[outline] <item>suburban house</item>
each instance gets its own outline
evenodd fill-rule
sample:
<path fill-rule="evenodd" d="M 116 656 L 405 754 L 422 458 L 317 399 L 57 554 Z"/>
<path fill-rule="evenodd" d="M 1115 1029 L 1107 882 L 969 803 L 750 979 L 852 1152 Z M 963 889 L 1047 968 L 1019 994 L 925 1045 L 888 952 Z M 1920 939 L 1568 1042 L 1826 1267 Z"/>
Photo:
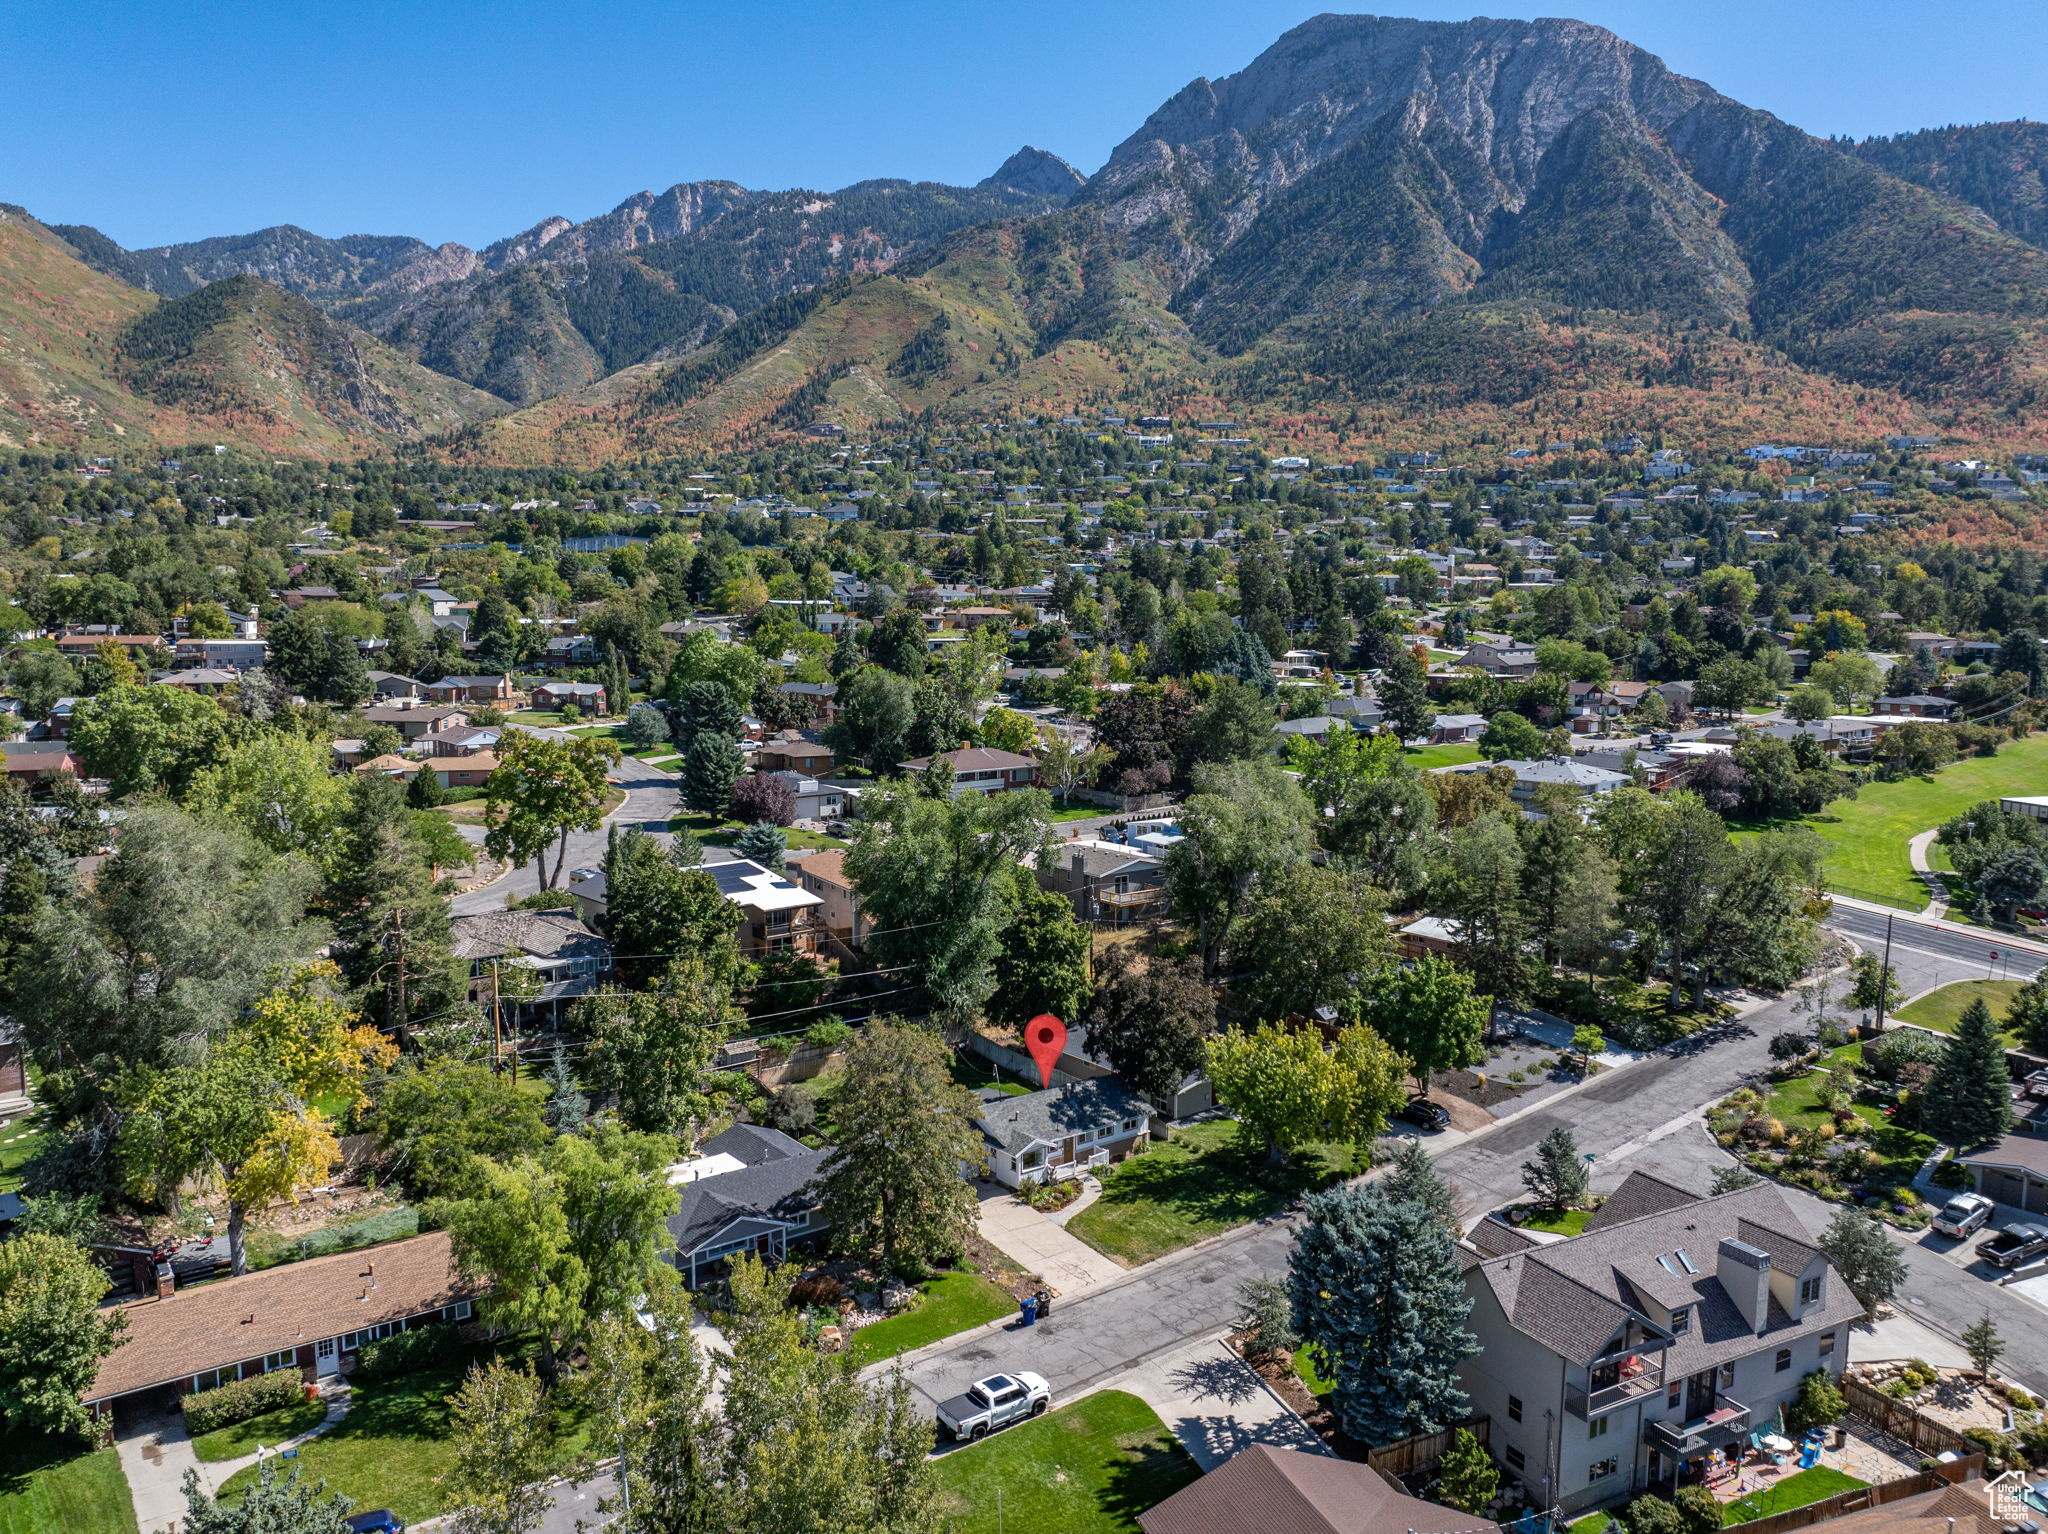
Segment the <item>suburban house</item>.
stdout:
<path fill-rule="evenodd" d="M 803 890 L 818 897 L 817 921 L 826 934 L 847 949 L 858 950 L 873 923 L 862 917 L 858 892 L 844 871 L 844 850 L 835 848 L 794 860 L 789 866 L 790 873 Z"/>
<path fill-rule="evenodd" d="M 1438 1528 L 1448 1520 L 1444 1507 L 1404 1494 L 1371 1465 L 1265 1444 L 1253 1444 L 1137 1517 L 1144 1534 L 1231 1534 L 1235 1531 L 1261 1529 L 1297 1534 L 1409 1534 Z M 1492 1534 L 1498 1526 L 1474 1516 L 1458 1516 L 1459 1534 Z"/>
<path fill-rule="evenodd" d="M 1460 668 L 1475 668 L 1490 676 L 1512 679 L 1526 679 L 1537 670 L 1537 656 L 1534 646 L 1504 643 L 1480 642 L 1471 646 L 1451 664 Z"/>
<path fill-rule="evenodd" d="M 255 638 L 215 639 L 185 638 L 178 641 L 174 650 L 175 660 L 180 666 L 209 668 L 235 672 L 261 667 L 265 663 L 267 643 Z"/>
<path fill-rule="evenodd" d="M 213 668 L 195 667 L 163 673 L 153 679 L 155 685 L 168 686 L 201 695 L 217 695 L 238 681 L 238 673 Z"/>
<path fill-rule="evenodd" d="M 428 756 L 468 757 L 492 751 L 502 737 L 503 729 L 497 726 L 478 727 L 465 724 L 433 732 L 419 738 L 414 744 L 423 747 Z"/>
<path fill-rule="evenodd" d="M 674 1239 L 673 1260 L 692 1288 L 727 1257 L 746 1251 L 780 1261 L 794 1244 L 816 1237 L 828 1229 L 814 1185 L 830 1149 L 811 1149 L 778 1130 L 754 1124 L 738 1124 L 701 1144 L 694 1158 L 669 1168 L 669 1183 L 681 1188 L 679 1207 L 666 1223 Z"/>
<path fill-rule="evenodd" d="M 1956 1160 L 1972 1174 L 1975 1191 L 1990 1199 L 2036 1215 L 2048 1216 L 2048 1138 L 2026 1134 L 2011 1134 L 1973 1154 L 1957 1156 Z"/>
<path fill-rule="evenodd" d="M 825 822 L 844 818 L 847 812 L 849 800 L 856 791 L 829 784 L 793 771 L 777 771 L 773 775 L 789 783 L 793 793 L 792 821 Z"/>
<path fill-rule="evenodd" d="M 19 1025 L 8 1019 L 0 1018 L 0 1113 L 10 1114 L 27 1110 L 31 1104 L 27 1088 L 27 1066 Z"/>
<path fill-rule="evenodd" d="M 65 772 L 77 776 L 79 765 L 62 738 L 0 742 L 0 753 L 4 753 L 5 772 L 8 779 L 27 785 L 45 781 Z"/>
<path fill-rule="evenodd" d="M 725 899 L 737 907 L 742 920 L 736 937 L 742 951 L 751 955 L 788 949 L 815 955 L 822 926 L 819 914 L 824 902 L 821 897 L 751 860 L 737 858 L 703 864 L 702 871 L 712 877 Z M 601 874 L 572 884 L 572 892 L 585 910 L 603 911 L 605 902 L 605 877 Z"/>
<path fill-rule="evenodd" d="M 1037 780 L 1038 765 L 1034 758 L 987 747 L 969 747 L 958 750 L 898 763 L 908 773 L 922 775 L 935 759 L 946 761 L 954 772 L 953 797 L 972 792 L 988 794 L 1033 787 Z"/>
<path fill-rule="evenodd" d="M 334 587 L 322 585 L 305 585 L 280 592 L 281 598 L 287 607 L 294 609 L 301 608 L 311 602 L 340 601 L 343 595 Z"/>
<path fill-rule="evenodd" d="M 753 755 L 753 765 L 757 771 L 782 771 L 813 778 L 831 771 L 835 764 L 834 754 L 831 748 L 794 732 L 785 732 L 781 737 L 763 741 Z"/>
<path fill-rule="evenodd" d="M 155 1293 L 118 1307 L 127 1324 L 122 1344 L 105 1359 L 83 1398 L 99 1415 L 119 1399 L 148 1391 L 162 1400 L 271 1370 L 293 1367 L 308 1382 L 340 1373 L 364 1345 L 402 1330 L 468 1319 L 481 1286 L 458 1275 L 448 1233 L 436 1232 L 363 1249 L 293 1262 L 179 1291 L 166 1263 L 159 1266 Z"/>
<path fill-rule="evenodd" d="M 374 705 L 362 709 L 361 716 L 366 724 L 388 724 L 408 741 L 414 741 L 436 731 L 465 726 L 470 723 L 469 714 L 461 708 L 422 706 L 407 703 Z"/>
<path fill-rule="evenodd" d="M 367 760 L 358 759 L 350 770 L 359 775 L 378 775 L 403 778 L 409 781 L 421 768 L 421 764 L 403 757 L 387 753 Z M 348 758 L 347 753 L 338 758 L 345 762 Z"/>
<path fill-rule="evenodd" d="M 1036 871 L 1039 887 L 1065 895 L 1073 904 L 1077 918 L 1083 922 L 1108 920 L 1118 923 L 1157 912 L 1164 899 L 1164 865 L 1161 858 L 1130 846 L 1106 841 L 1077 840 L 1061 844 L 1050 863 Z"/>
<path fill-rule="evenodd" d="M 545 683 L 533 688 L 532 697 L 535 708 L 558 709 L 572 704 L 585 714 L 601 714 L 607 711 L 607 692 L 601 684 L 569 681 Z"/>
<path fill-rule="evenodd" d="M 1956 706 L 1953 699 L 1928 695 L 1909 695 L 1898 697 L 1879 697 L 1873 702 L 1872 712 L 1877 715 L 1898 716 L 1944 721 L 1949 719 Z"/>
<path fill-rule="evenodd" d="M 1316 744 L 1322 744 L 1332 732 L 1345 732 L 1352 728 L 1349 723 L 1328 715 L 1316 715 L 1295 719 L 1282 721 L 1275 727 L 1279 737 L 1278 748 L 1284 752 L 1288 740 L 1299 737 Z"/>
<path fill-rule="evenodd" d="M 426 694 L 438 704 L 471 703 L 497 707 L 508 707 L 516 704 L 520 696 L 509 675 L 448 676 L 426 685 Z"/>
<path fill-rule="evenodd" d="M 1509 793 L 1516 804 L 1527 807 L 1546 788 L 1561 787 L 1587 796 L 1603 796 L 1631 783 L 1628 775 L 1572 760 L 1506 760 L 1497 764 L 1515 774 Z"/>
<path fill-rule="evenodd" d="M 1488 722 L 1486 716 L 1478 714 L 1439 714 L 1435 720 L 1427 741 L 1431 745 L 1474 743 L 1484 733 Z"/>
<path fill-rule="evenodd" d="M 72 659 L 83 659 L 92 657 L 103 643 L 114 643 L 127 651 L 131 659 L 139 659 L 139 652 L 162 646 L 164 640 L 158 635 L 89 632 L 63 635 L 56 639 L 55 644 L 58 652 Z"/>
<path fill-rule="evenodd" d="M 1490 1417 L 1492 1453 L 1537 1501 L 1568 1513 L 1698 1481 L 1710 1452 L 1741 1444 L 1753 1430 L 1768 1429 L 1810 1371 L 1839 1375 L 1848 1362 L 1850 1326 L 1864 1311 L 1777 1189 L 1766 1183 L 1705 1199 L 1637 1170 L 1610 1196 L 1579 1236 L 1546 1244 L 1497 1221 L 1483 1221 L 1461 1247 L 1472 1329 L 1482 1349 L 1458 1367 L 1474 1413 Z"/>
<path fill-rule="evenodd" d="M 438 754 L 425 764 L 425 770 L 431 771 L 444 789 L 483 786 L 499 765 L 499 758 L 493 750 L 486 749 L 452 756 Z"/>
<path fill-rule="evenodd" d="M 611 968 L 611 943 L 565 911 L 503 910 L 455 916 L 451 923 L 453 956 L 470 965 L 470 999 L 488 1003 L 494 994 L 494 969 L 501 984 L 503 969 L 516 965 L 531 972 L 541 982 L 537 993 L 519 1002 L 531 1013 L 558 1015 L 563 1002 L 592 993 L 599 978 Z"/>
<path fill-rule="evenodd" d="M 374 669 L 368 672 L 373 695 L 380 700 L 396 698 L 419 698 L 424 696 L 424 687 L 414 679 L 395 673 Z"/>
<path fill-rule="evenodd" d="M 997 1097 L 984 1103 L 976 1120 L 989 1150 L 991 1175 L 1006 1187 L 1079 1176 L 1085 1171 L 1120 1161 L 1150 1132 L 1152 1108 L 1113 1074 L 1022 1095 Z"/>
<path fill-rule="evenodd" d="M 1571 682 L 1569 714 L 1573 731 L 1588 731 L 1603 727 L 1605 722 L 1631 715 L 1653 688 L 1648 682 L 1613 681 L 1602 684 Z"/>

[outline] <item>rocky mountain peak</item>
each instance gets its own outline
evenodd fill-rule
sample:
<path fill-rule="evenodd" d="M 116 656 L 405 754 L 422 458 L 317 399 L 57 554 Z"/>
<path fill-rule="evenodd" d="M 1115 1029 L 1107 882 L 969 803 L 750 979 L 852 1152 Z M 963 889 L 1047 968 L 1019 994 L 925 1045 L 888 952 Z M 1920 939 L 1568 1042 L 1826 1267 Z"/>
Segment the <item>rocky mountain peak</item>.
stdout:
<path fill-rule="evenodd" d="M 1031 194 L 1068 197 L 1077 193 L 1086 179 L 1074 166 L 1059 156 L 1027 145 L 1014 153 L 991 175 L 977 184 L 977 188 L 1006 187 Z"/>

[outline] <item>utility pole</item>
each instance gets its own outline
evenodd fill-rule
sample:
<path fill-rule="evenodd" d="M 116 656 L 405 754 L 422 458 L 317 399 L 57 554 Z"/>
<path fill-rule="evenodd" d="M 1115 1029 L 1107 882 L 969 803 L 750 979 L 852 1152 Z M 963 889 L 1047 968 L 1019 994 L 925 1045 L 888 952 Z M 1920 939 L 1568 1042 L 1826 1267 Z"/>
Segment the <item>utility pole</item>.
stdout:
<path fill-rule="evenodd" d="M 1878 1035 L 1883 1033 L 1890 978 L 1890 955 L 1892 943 L 1894 917 L 1888 914 L 1883 957 L 1881 963 L 1879 993 L 1877 1002 L 1876 1023 Z"/>
<path fill-rule="evenodd" d="M 499 997 L 499 963 L 494 957 L 491 968 L 492 986 L 491 1013 L 493 1033 L 493 1044 L 491 1067 L 494 1074 L 498 1071 L 502 1048 L 501 1025 L 501 1011 Z"/>

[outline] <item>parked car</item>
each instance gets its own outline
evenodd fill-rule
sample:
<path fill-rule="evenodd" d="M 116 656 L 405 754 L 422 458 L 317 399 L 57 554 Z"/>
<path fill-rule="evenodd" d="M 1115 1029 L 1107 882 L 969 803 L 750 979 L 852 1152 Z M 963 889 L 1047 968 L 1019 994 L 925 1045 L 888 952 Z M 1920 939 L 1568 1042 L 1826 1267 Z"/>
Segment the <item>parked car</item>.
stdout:
<path fill-rule="evenodd" d="M 1447 1129 L 1451 1123 L 1451 1118 L 1447 1110 L 1430 1099 L 1418 1097 L 1410 1100 L 1400 1111 L 1400 1118 L 1425 1130 L 1436 1131 Z"/>
<path fill-rule="evenodd" d="M 2001 1268 L 2016 1267 L 2048 1255 L 2048 1227 L 2034 1224 L 2013 1223 L 1979 1244 L 1975 1250 L 1979 1257 Z"/>
<path fill-rule="evenodd" d="M 391 1510 L 377 1510 L 349 1516 L 343 1526 L 354 1534 L 402 1534 L 406 1527 Z"/>
<path fill-rule="evenodd" d="M 1965 1238 L 1986 1224 L 1996 1207 L 1993 1201 L 1979 1194 L 1965 1192 L 1951 1199 L 1934 1217 L 1932 1227 L 1937 1233 L 1956 1239 Z"/>
<path fill-rule="evenodd" d="M 1014 1374 L 998 1374 L 975 1382 L 965 1393 L 942 1402 L 937 1411 L 938 1425 L 945 1434 L 956 1440 L 978 1439 L 1013 1422 L 1043 1413 L 1050 1402 L 1049 1384 L 1038 1374 L 1020 1371 Z"/>

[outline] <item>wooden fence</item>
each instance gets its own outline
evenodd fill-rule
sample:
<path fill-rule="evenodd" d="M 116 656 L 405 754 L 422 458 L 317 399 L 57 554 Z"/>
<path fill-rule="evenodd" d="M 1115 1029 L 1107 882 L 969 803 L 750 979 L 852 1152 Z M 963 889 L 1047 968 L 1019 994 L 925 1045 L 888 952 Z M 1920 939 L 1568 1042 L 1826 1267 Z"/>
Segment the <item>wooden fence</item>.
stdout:
<path fill-rule="evenodd" d="M 1743 1534 L 1778 1534 L 1812 1525 L 1837 1516 L 1870 1509 L 1981 1476 L 1985 1457 L 1979 1452 L 1966 1459 L 1952 1462 L 1908 1477 L 1848 1491 L 1823 1500 L 1732 1526 Z"/>
<path fill-rule="evenodd" d="M 1491 1418 L 1481 1415 L 1456 1424 L 1438 1433 L 1422 1435 L 1371 1449 L 1367 1456 L 1368 1464 L 1384 1476 L 1399 1481 L 1433 1471 L 1461 1430 L 1470 1431 L 1483 1448 L 1489 1445 Z"/>
<path fill-rule="evenodd" d="M 1848 1414 L 1860 1419 L 1876 1429 L 1902 1441 L 1930 1456 L 1952 1451 L 1961 1455 L 1970 1455 L 1976 1447 L 1951 1428 L 1862 1380 L 1845 1376 L 1840 1381 Z"/>

